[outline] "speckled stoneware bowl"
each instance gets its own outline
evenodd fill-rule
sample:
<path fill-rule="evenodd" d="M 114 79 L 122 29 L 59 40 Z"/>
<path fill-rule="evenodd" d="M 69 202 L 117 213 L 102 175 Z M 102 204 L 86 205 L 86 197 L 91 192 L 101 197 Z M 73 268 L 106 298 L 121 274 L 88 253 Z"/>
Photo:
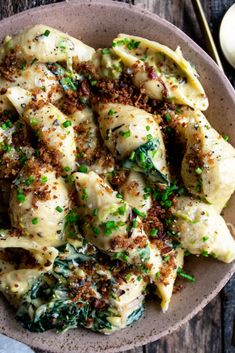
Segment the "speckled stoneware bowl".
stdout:
<path fill-rule="evenodd" d="M 177 45 L 181 47 L 185 57 L 194 63 L 201 77 L 201 81 L 209 98 L 210 106 L 206 114 L 211 124 L 221 132 L 228 134 L 235 146 L 235 98 L 234 91 L 228 80 L 204 51 L 182 32 L 170 23 L 148 12 L 116 2 L 97 0 L 99 1 L 71 1 L 54 5 L 49 5 L 28 11 L 4 20 L 0 22 L 0 37 L 16 32 L 24 27 L 38 23 L 47 24 L 80 38 L 86 43 L 95 47 L 109 46 L 112 40 L 119 32 L 139 35 L 159 42 L 175 49 Z M 0 297 L 0 332 L 32 346 L 56 353 L 60 352 L 73 353 L 110 353 L 121 351 L 156 340 L 178 328 L 206 305 L 222 288 L 231 276 L 235 269 L 235 264 L 228 265 L 209 259 L 194 257 L 187 266 L 197 279 L 195 284 L 188 283 L 184 290 L 173 296 L 169 311 L 165 314 L 161 312 L 158 300 L 147 303 L 145 316 L 133 326 L 109 336 L 93 333 L 83 329 L 72 330 L 59 336 L 54 332 L 48 332 L 39 334 L 31 333 L 23 329 L 15 320 L 13 311 L 4 299 Z M 235 223 L 233 212 L 235 204 L 235 197 L 233 197 L 224 213 L 226 221 Z"/>

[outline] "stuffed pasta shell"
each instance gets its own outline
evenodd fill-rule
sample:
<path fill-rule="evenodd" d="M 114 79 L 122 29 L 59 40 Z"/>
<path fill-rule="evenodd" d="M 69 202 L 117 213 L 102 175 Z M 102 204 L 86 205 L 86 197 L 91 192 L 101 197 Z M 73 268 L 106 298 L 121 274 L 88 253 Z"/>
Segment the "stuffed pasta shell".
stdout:
<path fill-rule="evenodd" d="M 51 246 L 58 246 L 64 242 L 63 233 L 64 223 L 65 217 L 69 210 L 69 192 L 67 186 L 62 177 L 57 177 L 55 172 L 51 166 L 42 164 L 34 159 L 27 162 L 15 181 L 10 195 L 9 212 L 12 226 L 21 230 L 26 237 L 40 244 Z"/>
<path fill-rule="evenodd" d="M 54 261 L 58 254 L 58 252 L 55 248 L 42 245 L 39 244 L 26 237 L 20 237 L 16 239 L 19 235 L 15 230 L 0 230 L 0 291 L 17 307 L 23 295 L 28 292 L 32 283 L 44 272 L 46 272 L 52 269 Z"/>
<path fill-rule="evenodd" d="M 163 183 L 168 183 L 168 170 L 166 162 L 165 148 L 160 128 L 152 115 L 143 110 L 127 105 L 109 103 L 105 104 L 100 103 L 96 108 L 99 115 L 98 120 L 101 134 L 105 144 L 116 158 L 123 161 L 121 165 L 125 168 L 141 172 L 145 174 L 155 181 Z"/>
<path fill-rule="evenodd" d="M 182 160 L 181 173 L 184 183 L 190 193 L 202 197 L 215 207 L 219 214 L 225 206 L 235 189 L 235 149 L 220 135 L 211 126 L 203 114 L 199 111 L 183 107 L 180 114 L 172 114 L 171 124 L 178 134 L 179 138 L 187 146 Z"/>
<path fill-rule="evenodd" d="M 34 130 L 39 138 L 53 155 L 53 162 L 62 167 L 71 170 L 75 170 L 76 149 L 74 131 L 71 120 L 68 119 L 60 110 L 50 103 L 46 101 L 36 98 L 35 100 L 30 92 L 18 87 L 13 87 L 7 90 L 7 96 L 20 115 L 22 120 Z"/>
<path fill-rule="evenodd" d="M 53 103 L 58 101 L 62 96 L 61 89 L 58 81 L 54 74 L 49 70 L 47 69 L 46 65 L 35 62 L 35 63 L 29 65 L 17 70 L 10 76 L 5 78 L 0 78 L 0 91 L 5 93 L 0 94 L 0 112 L 3 112 L 5 110 L 12 110 L 13 107 L 6 95 L 7 88 L 18 86 L 32 92 L 37 95 L 38 99 L 49 99 Z"/>
<path fill-rule="evenodd" d="M 131 210 L 129 205 L 121 199 L 117 198 L 117 192 L 114 192 L 108 184 L 94 172 L 90 172 L 89 174 L 79 173 L 74 174 L 76 188 L 78 192 L 79 204 L 81 207 L 81 212 L 85 217 L 85 221 L 83 227 L 85 237 L 99 248 L 111 254 L 113 258 L 121 256 L 129 260 L 127 261 L 140 263 L 149 257 L 149 253 L 150 251 L 146 236 L 141 229 L 140 224 L 140 220 L 137 219 L 136 229 L 133 229 L 128 240 L 128 233 L 126 229 L 129 224 L 129 219 L 131 216 Z M 135 248 L 133 245 L 134 238 L 136 241 Z M 137 239 L 141 243 L 138 245 Z"/>
<path fill-rule="evenodd" d="M 89 174 L 77 173 L 74 174 L 76 188 L 78 192 L 79 205 L 81 206 L 81 212 L 83 215 L 83 227 L 84 235 L 88 240 L 94 244 L 100 249 L 108 253 L 111 258 L 118 259 L 127 263 L 139 265 L 144 264 L 150 267 L 148 272 L 149 276 L 153 276 L 158 272 L 161 261 L 159 250 L 151 245 L 144 231 L 140 217 L 145 217 L 144 213 L 135 208 L 132 209 L 125 201 L 117 197 L 118 193 L 114 191 L 107 183 L 94 172 L 90 172 Z"/>
<path fill-rule="evenodd" d="M 173 224 L 173 230 L 177 232 L 183 248 L 188 250 L 192 254 L 202 255 L 206 256 L 210 255 L 223 262 L 229 263 L 235 259 L 235 242 L 224 220 L 216 211 L 213 206 L 189 197 L 180 197 L 174 207 L 173 212 L 176 218 Z"/>
<path fill-rule="evenodd" d="M 78 62 L 90 60 L 95 50 L 75 38 L 48 26 L 42 25 L 36 25 L 26 29 L 20 33 L 12 37 L 6 37 L 0 52 L 0 60 L 3 60 L 5 55 L 11 50 L 15 51 L 16 57 L 31 63 L 35 59 L 42 63 L 66 61 L 70 67 L 75 59 Z"/>
<path fill-rule="evenodd" d="M 141 89 L 144 89 L 147 95 L 154 99 L 161 100 L 165 99 L 173 101 L 177 104 L 185 104 L 193 108 L 204 110 L 208 109 L 208 100 L 204 90 L 198 78 L 197 72 L 183 56 L 179 47 L 174 51 L 167 47 L 158 43 L 139 37 L 122 34 L 120 34 L 114 40 L 112 45 L 115 53 L 122 61 L 124 65 L 133 71 L 133 83 Z"/>

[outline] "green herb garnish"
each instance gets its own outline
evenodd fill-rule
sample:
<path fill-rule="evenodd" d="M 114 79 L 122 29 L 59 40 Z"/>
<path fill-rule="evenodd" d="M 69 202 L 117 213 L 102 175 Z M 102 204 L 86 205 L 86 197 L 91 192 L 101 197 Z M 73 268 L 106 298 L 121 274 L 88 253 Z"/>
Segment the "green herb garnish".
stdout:
<path fill-rule="evenodd" d="M 46 31 L 42 34 L 47 37 L 50 35 L 50 30 L 46 29 L 48 30 L 44 30 Z"/>
<path fill-rule="evenodd" d="M 183 271 L 181 267 L 180 266 L 177 270 L 177 274 L 181 277 L 188 280 L 192 282 L 195 282 L 195 277 L 188 274 Z"/>
<path fill-rule="evenodd" d="M 38 218 L 33 218 L 32 221 L 33 226 L 34 225 L 38 224 Z"/>
<path fill-rule="evenodd" d="M 24 202 L 26 198 L 23 191 L 21 190 L 17 190 L 17 200 L 19 203 L 23 203 Z"/>
<path fill-rule="evenodd" d="M 146 218 L 146 213 L 144 212 L 139 211 L 137 208 L 134 208 L 132 209 L 133 213 L 134 213 L 139 216 L 144 218 L 145 216 Z"/>
<path fill-rule="evenodd" d="M 110 49 L 108 48 L 103 48 L 102 50 L 102 54 L 106 55 L 109 54 L 110 54 Z"/>
<path fill-rule="evenodd" d="M 63 208 L 59 206 L 57 206 L 56 209 L 57 212 L 62 213 L 63 212 Z"/>
<path fill-rule="evenodd" d="M 25 181 L 25 185 L 28 186 L 29 186 L 33 183 L 35 179 L 31 176 L 29 176 Z"/>
<path fill-rule="evenodd" d="M 67 120 L 63 123 L 63 127 L 66 128 L 70 127 L 72 124 L 72 122 L 68 120 Z"/>

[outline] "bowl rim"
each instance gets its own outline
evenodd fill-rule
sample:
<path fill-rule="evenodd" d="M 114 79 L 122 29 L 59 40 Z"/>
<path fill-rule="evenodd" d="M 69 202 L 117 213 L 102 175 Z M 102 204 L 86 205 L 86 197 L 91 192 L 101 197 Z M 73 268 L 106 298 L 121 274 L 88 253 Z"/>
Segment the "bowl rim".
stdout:
<path fill-rule="evenodd" d="M 10 21 L 20 18 L 25 15 L 28 15 L 39 12 L 48 8 L 64 8 L 64 6 L 70 6 L 74 7 L 84 5 L 88 6 L 90 5 L 100 7 L 109 7 L 129 9 L 135 13 L 140 14 L 148 18 L 155 19 L 170 30 L 170 32 L 176 32 L 182 39 L 193 51 L 197 53 L 202 60 L 207 62 L 208 64 L 224 83 L 233 102 L 235 108 L 235 100 L 234 89 L 227 77 L 214 61 L 198 44 L 179 28 L 165 19 L 150 11 L 131 4 L 109 0 L 66 0 L 61 2 L 42 5 L 32 8 L 26 10 L 3 19 L 0 22 L 2 26 Z M 207 305 L 222 289 L 230 279 L 235 272 L 235 261 L 234 261 L 224 277 L 218 282 L 216 288 L 206 296 L 204 296 L 200 302 L 196 304 L 193 310 L 168 328 L 157 334 L 151 334 L 146 337 L 142 337 L 136 343 L 134 339 L 131 343 L 125 343 L 120 347 L 106 348 L 102 351 L 105 353 L 115 353 L 121 350 L 126 350 L 141 346 L 158 340 L 163 337 L 175 331 L 191 319 Z M 52 347 L 48 347 L 47 351 L 51 353 L 55 353 Z M 40 348 L 32 342 L 31 348 L 35 349 Z M 7 336 L 12 337 L 8 331 Z M 0 332 L 4 335 L 7 335 L 5 333 Z"/>

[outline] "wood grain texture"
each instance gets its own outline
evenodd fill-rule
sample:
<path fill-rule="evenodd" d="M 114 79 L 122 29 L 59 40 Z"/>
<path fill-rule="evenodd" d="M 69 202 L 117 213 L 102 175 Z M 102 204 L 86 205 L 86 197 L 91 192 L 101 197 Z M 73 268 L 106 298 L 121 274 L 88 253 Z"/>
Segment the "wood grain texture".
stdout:
<path fill-rule="evenodd" d="M 235 281 L 235 276 L 233 276 L 233 277 L 226 286 L 222 292 L 222 297 L 221 295 L 222 303 L 222 319 L 223 335 L 222 340 L 224 351 L 224 353 L 234 353 L 235 351 L 235 301 L 234 297 Z"/>
<path fill-rule="evenodd" d="M 209 303 L 207 307 L 186 324 L 174 333 L 163 338 L 158 341 L 144 347 L 144 353 L 222 353 L 222 341 L 221 318 L 221 303 L 220 298 L 218 295 L 213 301 Z"/>
<path fill-rule="evenodd" d="M 235 339 L 234 328 L 235 306 L 235 275 L 232 280 L 226 286 L 221 295 L 219 295 L 202 311 L 191 320 L 174 333 L 148 345 L 127 351 L 126 353 L 235 353 Z M 126 2 L 149 10 L 171 22 L 180 28 L 202 47 L 206 49 L 190 0 L 115 0 Z M 218 48 L 219 48 L 218 38 L 219 29 L 219 25 L 224 14 L 228 7 L 235 2 L 232 0 L 202 0 L 203 6 Z M 62 0 L 0 0 L 0 19 L 4 18 L 24 10 L 34 7 L 46 4 L 59 2 Z M 225 61 L 220 50 L 220 53 L 226 73 L 235 87 L 235 79 L 234 70 Z M 46 353 L 45 351 L 37 350 L 36 353 Z"/>

